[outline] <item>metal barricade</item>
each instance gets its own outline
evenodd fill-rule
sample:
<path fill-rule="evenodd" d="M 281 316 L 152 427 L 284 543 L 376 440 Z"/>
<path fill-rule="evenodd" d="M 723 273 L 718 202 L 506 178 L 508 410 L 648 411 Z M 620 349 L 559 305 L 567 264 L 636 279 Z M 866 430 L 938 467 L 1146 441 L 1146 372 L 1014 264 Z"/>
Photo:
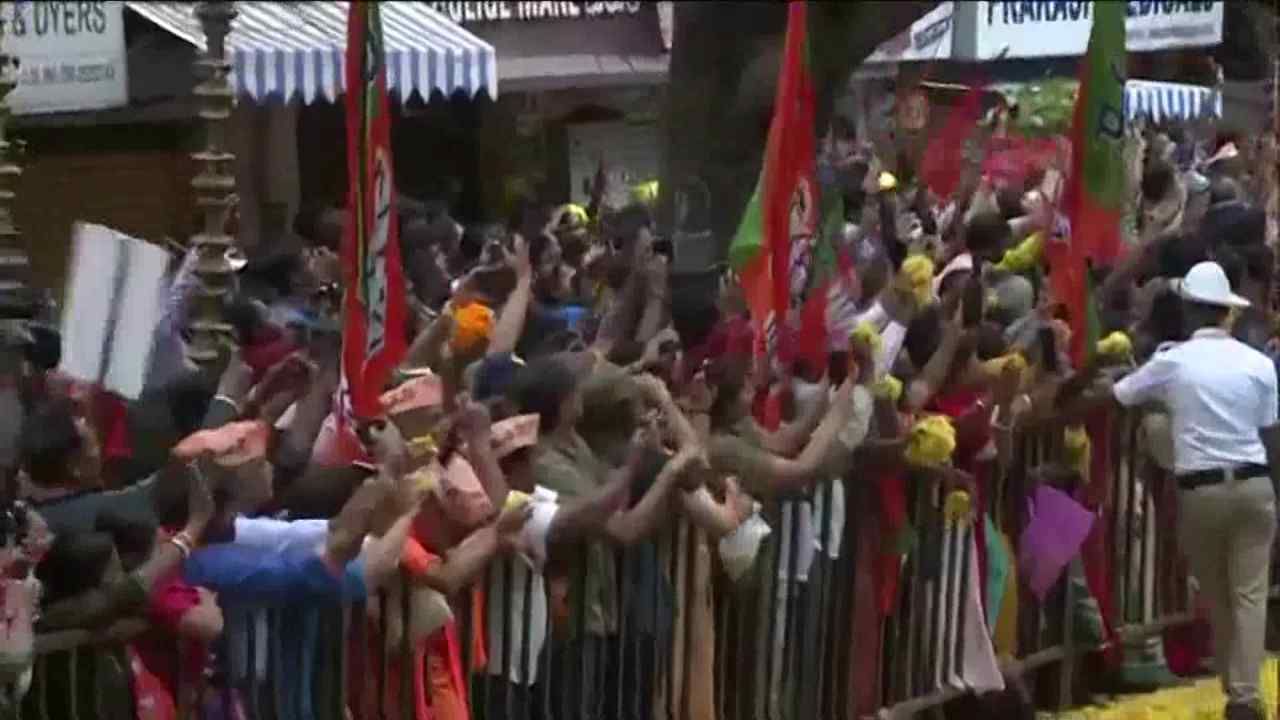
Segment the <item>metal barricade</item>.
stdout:
<path fill-rule="evenodd" d="M 211 705 L 238 706 L 249 720 L 408 720 L 428 711 L 435 717 L 507 720 L 855 720 L 867 717 L 909 717 L 969 693 L 975 607 L 986 614 L 988 587 L 973 587 L 976 568 L 997 535 L 1011 544 L 1010 564 L 1017 565 L 1029 498 L 1043 478 L 1038 469 L 1063 461 L 1061 426 L 1020 434 L 1008 468 L 993 466 L 959 505 L 954 490 L 909 473 L 899 483 L 859 470 L 818 484 L 808 495 L 776 501 L 765 512 L 772 530 L 748 574 L 734 583 L 718 568 L 716 543 L 681 519 L 642 544 L 624 549 L 581 546 L 554 558 L 556 565 L 541 570 L 519 556 L 500 559 L 470 588 L 451 598 L 453 622 L 421 643 L 413 640 L 406 620 L 391 648 L 384 635 L 387 612 L 399 603 L 402 619 L 414 613 L 410 577 L 361 605 L 229 611 L 211 672 L 183 671 L 192 656 L 173 647 L 171 676 L 205 685 L 201 692 L 179 687 L 180 717 L 208 717 Z M 1096 511 L 1095 536 L 1040 603 L 1023 582 L 1013 587 L 1014 626 L 995 641 L 999 676 L 1007 680 L 1044 669 L 1057 674 L 1036 697 L 1042 707 L 1068 704 L 1083 681 L 1076 664 L 1084 654 L 1147 638 L 1189 618 L 1188 581 L 1174 539 L 1176 512 L 1170 478 L 1145 456 L 1136 417 L 1116 416 L 1090 423 L 1093 461 L 1084 485 L 1065 488 Z M 34 682 L 20 716 L 39 719 L 113 717 L 101 688 L 129 675 L 130 643 L 165 641 L 144 623 L 129 620 L 101 633 L 78 631 L 40 636 Z M 1087 630 L 1105 613 L 1116 624 L 1110 636 Z M 888 494 L 901 490 L 902 518 L 885 512 Z M 1088 582 L 1100 576 L 1110 581 L 1109 592 Z M 1100 609 L 1091 616 L 1082 610 L 1090 596 Z"/>

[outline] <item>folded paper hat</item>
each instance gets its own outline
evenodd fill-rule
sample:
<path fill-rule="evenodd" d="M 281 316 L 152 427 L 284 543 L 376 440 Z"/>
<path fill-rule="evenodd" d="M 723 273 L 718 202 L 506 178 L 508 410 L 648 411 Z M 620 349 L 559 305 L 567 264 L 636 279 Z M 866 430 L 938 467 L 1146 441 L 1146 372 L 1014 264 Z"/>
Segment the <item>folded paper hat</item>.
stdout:
<path fill-rule="evenodd" d="M 497 458 L 501 459 L 520 449 L 531 447 L 537 443 L 540 426 L 540 416 L 536 414 L 529 414 L 511 417 L 493 424 L 491 431 L 493 451 Z"/>
<path fill-rule="evenodd" d="M 443 384 L 440 376 L 433 374 L 425 374 L 413 378 L 384 393 L 380 398 L 381 405 L 385 413 L 390 416 L 419 409 L 440 406 L 443 402 Z"/>
<path fill-rule="evenodd" d="M 271 430 L 265 422 L 255 420 L 231 423 L 215 429 L 199 431 L 187 437 L 174 448 L 173 453 L 176 458 L 186 461 L 194 460 L 202 456 L 209 456 L 219 465 L 226 467 L 236 467 L 265 457 Z"/>

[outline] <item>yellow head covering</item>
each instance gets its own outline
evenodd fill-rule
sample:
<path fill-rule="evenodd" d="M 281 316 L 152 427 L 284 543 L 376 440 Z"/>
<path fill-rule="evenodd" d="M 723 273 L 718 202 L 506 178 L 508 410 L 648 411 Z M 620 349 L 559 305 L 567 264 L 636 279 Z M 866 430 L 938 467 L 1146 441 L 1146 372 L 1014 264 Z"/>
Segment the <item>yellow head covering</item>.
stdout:
<path fill-rule="evenodd" d="M 895 405 L 899 402 L 903 389 L 903 383 L 898 379 L 891 375 L 886 375 L 876 383 L 874 387 L 874 393 L 876 397 L 889 399 Z"/>
<path fill-rule="evenodd" d="M 918 420 L 911 429 L 905 453 L 905 457 L 909 463 L 920 466 L 933 467 L 943 465 L 949 462 L 956 446 L 956 435 L 955 428 L 947 417 L 939 415 L 931 415 Z"/>
<path fill-rule="evenodd" d="M 1015 370 L 1019 373 L 1025 373 L 1028 367 L 1028 363 L 1023 355 L 1015 352 L 987 360 L 983 364 L 984 371 L 989 375 L 993 377 L 999 377 L 1007 369 L 1011 369 Z"/>
<path fill-rule="evenodd" d="M 578 204 L 570 203 L 561 207 L 562 217 L 561 224 L 570 226 L 585 225 L 588 223 L 588 214 L 585 208 Z"/>
<path fill-rule="evenodd" d="M 971 512 L 972 506 L 971 498 L 968 492 L 961 490 L 954 490 L 947 495 L 944 504 L 944 515 L 948 525 L 954 525 L 968 518 Z"/>
<path fill-rule="evenodd" d="M 1112 358 L 1126 359 L 1132 357 L 1133 349 L 1131 339 L 1124 333 L 1116 330 L 1097 343 L 1096 351 L 1099 355 Z"/>
<path fill-rule="evenodd" d="M 1037 232 L 1031 234 L 1017 246 L 1006 251 L 1003 257 L 995 266 L 999 269 L 1020 274 L 1032 271 L 1040 264 L 1044 242 L 1042 233 Z"/>
<path fill-rule="evenodd" d="M 901 287 L 910 290 L 918 306 L 922 307 L 929 304 L 932 299 L 932 284 L 934 273 L 934 262 L 924 255 L 912 255 L 905 259 L 899 271 L 898 278 Z"/>
<path fill-rule="evenodd" d="M 862 342 L 874 353 L 878 354 L 882 347 L 883 342 L 879 330 L 870 321 L 861 321 L 850 334 L 850 342 Z"/>
<path fill-rule="evenodd" d="M 1083 426 L 1074 426 L 1068 428 L 1064 431 L 1063 440 L 1065 460 L 1068 465 L 1083 477 L 1087 477 L 1088 472 L 1091 462 L 1091 442 Z"/>

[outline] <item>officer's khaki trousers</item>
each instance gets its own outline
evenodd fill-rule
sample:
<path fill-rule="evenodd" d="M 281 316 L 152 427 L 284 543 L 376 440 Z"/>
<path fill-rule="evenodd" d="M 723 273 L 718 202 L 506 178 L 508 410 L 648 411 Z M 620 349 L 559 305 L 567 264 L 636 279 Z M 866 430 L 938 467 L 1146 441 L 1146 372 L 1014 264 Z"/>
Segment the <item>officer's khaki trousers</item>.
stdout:
<path fill-rule="evenodd" d="M 1260 701 L 1259 680 L 1264 651 L 1271 544 L 1276 531 L 1276 500 L 1270 477 L 1264 476 L 1245 480 L 1234 480 L 1179 492 L 1179 539 L 1210 611 L 1216 666 L 1230 703 L 1247 703 Z"/>

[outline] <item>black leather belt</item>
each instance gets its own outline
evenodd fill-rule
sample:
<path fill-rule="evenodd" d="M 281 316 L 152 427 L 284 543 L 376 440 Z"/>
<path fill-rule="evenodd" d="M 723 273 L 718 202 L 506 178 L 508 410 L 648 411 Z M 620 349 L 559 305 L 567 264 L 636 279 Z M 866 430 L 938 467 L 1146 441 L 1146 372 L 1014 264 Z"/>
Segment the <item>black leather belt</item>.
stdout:
<path fill-rule="evenodd" d="M 1246 480 L 1269 475 L 1269 466 L 1257 464 L 1247 464 L 1231 469 L 1221 469 L 1197 471 L 1179 475 L 1177 481 L 1179 488 L 1185 490 L 1191 490 L 1201 487 L 1219 484 L 1226 481 L 1230 476 L 1238 480 Z"/>

